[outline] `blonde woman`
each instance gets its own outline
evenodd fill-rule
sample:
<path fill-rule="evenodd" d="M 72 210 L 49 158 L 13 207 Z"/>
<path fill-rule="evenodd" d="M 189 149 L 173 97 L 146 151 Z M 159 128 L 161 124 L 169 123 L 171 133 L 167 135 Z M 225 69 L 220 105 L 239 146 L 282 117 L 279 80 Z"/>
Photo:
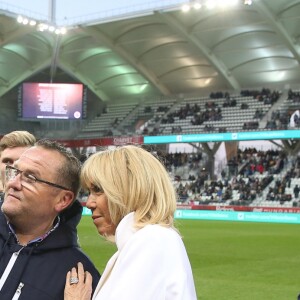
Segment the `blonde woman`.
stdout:
<path fill-rule="evenodd" d="M 140 147 L 129 145 L 96 153 L 89 157 L 83 166 L 81 177 L 82 186 L 89 191 L 87 206 L 92 212 L 92 219 L 100 235 L 110 240 L 114 240 L 118 250 L 108 262 L 93 296 L 91 294 L 91 275 L 85 271 L 80 263 L 67 274 L 65 289 L 65 300 L 77 299 L 84 300 L 142 300 L 197 300 L 191 266 L 183 242 L 173 223 L 173 218 L 176 207 L 176 196 L 172 183 L 166 170 L 159 160 L 150 153 Z"/>

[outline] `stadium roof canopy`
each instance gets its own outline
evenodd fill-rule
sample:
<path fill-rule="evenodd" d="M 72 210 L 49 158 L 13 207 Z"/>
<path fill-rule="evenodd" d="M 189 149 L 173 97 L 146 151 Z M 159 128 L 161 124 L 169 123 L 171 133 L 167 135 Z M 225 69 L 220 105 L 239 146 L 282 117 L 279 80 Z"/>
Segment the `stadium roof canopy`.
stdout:
<path fill-rule="evenodd" d="M 195 1 L 188 2 L 192 7 L 189 12 L 184 13 L 179 5 L 171 5 L 160 8 L 145 10 L 112 18 L 100 18 L 67 25 L 66 35 L 54 34 L 58 23 L 35 19 L 38 23 L 32 26 L 17 22 L 17 14 L 8 10 L 0 9 L 0 98 L 24 81 L 61 82 L 82 82 L 103 101 L 120 101 L 124 99 L 174 95 L 208 93 L 212 91 L 238 90 L 262 87 L 287 87 L 299 84 L 300 72 L 300 33 L 300 0 L 252 0 L 252 5 L 246 5 L 244 0 L 239 0 L 237 6 L 207 8 L 205 2 L 200 0 L 201 9 L 194 8 Z M 51 30 L 38 31 L 38 25 L 42 22 L 52 26 Z M 223 4 L 229 0 L 218 1 Z"/>

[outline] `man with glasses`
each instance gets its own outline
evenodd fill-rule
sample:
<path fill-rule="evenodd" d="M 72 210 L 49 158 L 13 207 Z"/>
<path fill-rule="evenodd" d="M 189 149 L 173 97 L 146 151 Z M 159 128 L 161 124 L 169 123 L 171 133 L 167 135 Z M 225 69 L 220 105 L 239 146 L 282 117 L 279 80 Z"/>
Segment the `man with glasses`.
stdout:
<path fill-rule="evenodd" d="M 36 141 L 35 137 L 30 133 L 26 131 L 13 131 L 3 136 L 0 142 L 0 170 L 1 174 L 0 178 L 1 184 L 0 183 L 1 188 L 0 193 L 0 201 L 2 201 L 4 197 L 5 175 L 5 169 L 6 165 L 13 165 L 14 161 L 18 159 L 23 152 L 30 147 L 33 146 Z"/>
<path fill-rule="evenodd" d="M 64 292 L 65 276 L 70 268 L 82 261 L 88 271 L 92 273 L 94 289 L 100 277 L 98 272 L 90 260 L 81 250 L 78 245 L 76 227 L 80 220 L 82 211 L 82 207 L 76 199 L 80 186 L 79 178 L 81 166 L 79 160 L 63 146 L 55 142 L 47 140 L 40 140 L 32 147 L 23 152 L 18 160 L 11 165 L 6 165 L 5 192 L 5 197 L 1 207 L 0 224 L 0 300 L 17 300 L 59 300 L 64 298 Z M 3 226 L 4 216 L 7 221 L 7 225 Z"/>

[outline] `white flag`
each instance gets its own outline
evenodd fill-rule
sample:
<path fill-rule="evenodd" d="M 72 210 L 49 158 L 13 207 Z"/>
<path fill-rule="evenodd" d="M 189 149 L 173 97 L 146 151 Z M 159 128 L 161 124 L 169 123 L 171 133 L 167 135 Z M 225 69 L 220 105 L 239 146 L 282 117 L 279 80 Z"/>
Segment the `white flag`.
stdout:
<path fill-rule="evenodd" d="M 300 122 L 300 114 L 299 110 L 297 110 L 291 115 L 290 120 L 290 127 L 297 127 Z"/>

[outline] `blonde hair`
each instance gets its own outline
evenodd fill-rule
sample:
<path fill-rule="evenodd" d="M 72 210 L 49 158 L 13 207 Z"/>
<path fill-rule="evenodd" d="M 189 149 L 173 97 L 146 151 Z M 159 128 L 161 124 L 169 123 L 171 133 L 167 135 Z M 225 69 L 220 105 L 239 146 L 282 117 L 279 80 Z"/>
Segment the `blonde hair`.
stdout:
<path fill-rule="evenodd" d="M 0 141 L 0 155 L 5 148 L 23 147 L 28 147 L 33 146 L 36 141 L 36 138 L 32 134 L 27 131 L 13 131 L 9 133 L 5 135 L 4 135 Z"/>
<path fill-rule="evenodd" d="M 93 185 L 103 190 L 107 198 L 110 215 L 112 222 L 117 226 L 122 218 L 130 212 L 135 212 L 135 226 L 141 228 L 148 224 L 159 224 L 168 227 L 174 227 L 174 215 L 176 208 L 176 194 L 170 178 L 163 164 L 153 155 L 140 147 L 131 145 L 127 145 L 103 151 L 98 152 L 89 157 L 83 166 L 81 174 L 81 182 L 83 187 L 88 189 Z"/>

